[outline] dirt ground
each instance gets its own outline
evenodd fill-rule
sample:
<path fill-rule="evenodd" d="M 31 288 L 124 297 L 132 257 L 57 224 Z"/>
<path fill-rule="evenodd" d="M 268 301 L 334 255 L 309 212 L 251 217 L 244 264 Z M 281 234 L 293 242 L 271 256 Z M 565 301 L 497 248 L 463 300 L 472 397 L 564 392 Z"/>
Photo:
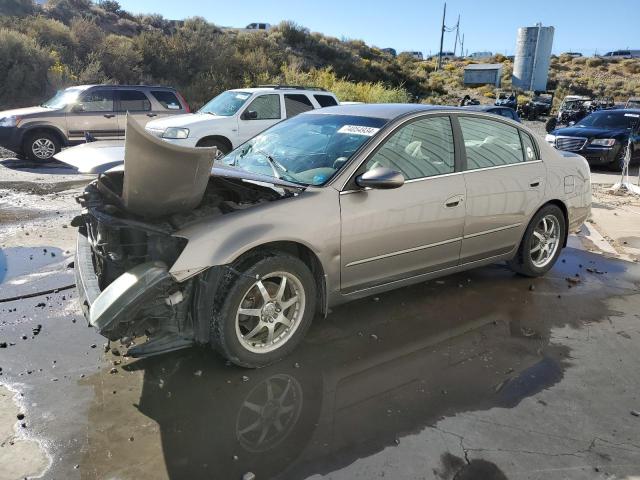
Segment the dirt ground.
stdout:
<path fill-rule="evenodd" d="M 0 160 L 0 462 L 0 478 L 95 479 L 250 479 L 370 479 L 374 478 L 455 480 L 574 479 L 630 479 L 640 476 L 640 379 L 640 267 L 637 263 L 640 234 L 638 201 L 606 194 L 606 184 L 595 183 L 592 219 L 579 235 L 573 235 L 559 262 L 547 276 L 533 280 L 513 275 L 504 265 L 494 265 L 353 302 L 335 309 L 326 320 L 317 319 L 301 348 L 283 362 L 251 372 L 229 365 L 209 349 L 196 348 L 143 360 L 125 358 L 118 344 L 105 352 L 104 341 L 84 320 L 77 305 L 71 269 L 75 231 L 68 225 L 78 210 L 74 197 L 91 176 L 80 176 L 55 163 L 40 166 L 13 159 Z"/>

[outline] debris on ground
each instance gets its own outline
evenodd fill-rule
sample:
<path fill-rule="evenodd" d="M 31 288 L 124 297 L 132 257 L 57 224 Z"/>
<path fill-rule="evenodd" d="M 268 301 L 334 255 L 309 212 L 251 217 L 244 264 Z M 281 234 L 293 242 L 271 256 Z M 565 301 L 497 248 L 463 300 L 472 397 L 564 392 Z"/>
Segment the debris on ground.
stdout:
<path fill-rule="evenodd" d="M 581 279 L 577 277 L 566 277 L 566 281 L 571 285 L 576 285 L 580 283 L 581 281 Z"/>
<path fill-rule="evenodd" d="M 255 474 L 252 472 L 247 472 L 243 475 L 242 480 L 255 480 L 256 478 Z"/>
<path fill-rule="evenodd" d="M 632 413 L 630 414 L 636 417 L 640 417 L 640 411 L 633 410 L 629 413 Z"/>

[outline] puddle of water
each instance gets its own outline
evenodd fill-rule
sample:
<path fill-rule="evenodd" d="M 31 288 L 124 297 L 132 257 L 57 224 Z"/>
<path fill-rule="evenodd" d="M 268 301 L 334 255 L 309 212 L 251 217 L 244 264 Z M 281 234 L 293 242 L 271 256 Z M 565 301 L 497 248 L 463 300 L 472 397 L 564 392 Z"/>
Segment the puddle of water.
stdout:
<path fill-rule="evenodd" d="M 43 290 L 53 289 L 73 283 L 73 274 L 67 267 L 71 254 L 56 247 L 48 246 L 44 247 L 20 247 L 0 248 L 0 299 L 29 294 Z"/>
<path fill-rule="evenodd" d="M 325 320 L 316 320 L 304 344 L 282 362 L 256 371 L 228 366 L 208 349 L 196 349 L 134 362 L 115 375 L 103 372 L 85 380 L 94 388 L 96 401 L 90 410 L 89 446 L 84 463 L 91 464 L 97 478 L 241 478 L 244 472 L 252 471 L 260 478 L 302 478 L 317 473 L 326 474 L 385 448 L 403 436 L 416 433 L 445 417 L 461 412 L 516 406 L 521 400 L 560 382 L 570 362 L 570 348 L 549 342 L 554 328 L 569 325 L 576 329 L 616 314 L 607 309 L 606 300 L 622 291 L 637 291 L 640 280 L 637 267 L 568 248 L 550 275 L 536 280 L 518 277 L 499 265 L 456 275 L 340 306 Z M 479 478 L 477 472 L 494 472 L 490 478 L 503 479 L 496 465 L 475 461 L 460 478 Z M 138 375 L 143 374 L 141 397 L 133 403 L 141 415 L 133 415 L 130 396 L 110 395 L 110 391 L 137 390 Z M 580 273 L 581 283 L 570 287 L 565 278 Z M 598 275 L 585 272 L 591 266 L 609 273 Z M 149 419 L 157 429 L 149 430 Z M 160 450 L 164 461 L 156 459 Z"/>

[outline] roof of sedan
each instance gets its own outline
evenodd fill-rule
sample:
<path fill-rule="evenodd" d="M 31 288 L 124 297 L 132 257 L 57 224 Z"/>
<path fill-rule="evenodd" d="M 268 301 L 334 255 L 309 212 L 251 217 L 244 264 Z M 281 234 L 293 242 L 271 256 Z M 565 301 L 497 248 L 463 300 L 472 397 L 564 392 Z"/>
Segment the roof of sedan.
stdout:
<path fill-rule="evenodd" d="M 514 110 L 511 108 L 506 106 L 486 105 L 468 105 L 463 107 L 463 108 L 467 110 L 482 111 L 484 112 L 497 109 L 503 109 Z"/>
<path fill-rule="evenodd" d="M 458 108 L 447 106 L 438 106 L 418 104 L 396 104 L 389 103 L 385 104 L 353 104 L 328 107 L 307 112 L 307 114 L 325 114 L 346 115 L 381 118 L 390 120 L 405 114 L 426 111 L 444 111 L 459 110 Z"/>

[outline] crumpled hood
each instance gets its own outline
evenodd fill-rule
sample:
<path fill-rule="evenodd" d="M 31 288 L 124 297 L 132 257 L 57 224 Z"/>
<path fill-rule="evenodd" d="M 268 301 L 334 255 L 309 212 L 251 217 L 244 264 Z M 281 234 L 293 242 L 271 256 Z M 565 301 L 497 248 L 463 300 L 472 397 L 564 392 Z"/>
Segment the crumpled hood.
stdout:
<path fill-rule="evenodd" d="M 626 138 L 630 132 L 626 129 L 616 129 L 592 127 L 581 127 L 573 126 L 571 127 L 557 129 L 551 132 L 552 135 L 559 136 L 581 137 L 592 138 Z"/>
<path fill-rule="evenodd" d="M 0 111 L 0 118 L 8 117 L 13 116 L 25 117 L 31 115 L 39 115 L 45 112 L 50 112 L 54 110 L 52 109 L 37 106 L 35 107 L 30 107 L 15 109 L 10 110 Z"/>
<path fill-rule="evenodd" d="M 164 130 L 169 127 L 189 127 L 201 123 L 209 122 L 213 120 L 219 120 L 231 118 L 229 117 L 211 115 L 207 114 L 195 113 L 191 114 L 173 115 L 168 117 L 150 121 L 146 125 L 146 129 L 159 130 Z"/>

